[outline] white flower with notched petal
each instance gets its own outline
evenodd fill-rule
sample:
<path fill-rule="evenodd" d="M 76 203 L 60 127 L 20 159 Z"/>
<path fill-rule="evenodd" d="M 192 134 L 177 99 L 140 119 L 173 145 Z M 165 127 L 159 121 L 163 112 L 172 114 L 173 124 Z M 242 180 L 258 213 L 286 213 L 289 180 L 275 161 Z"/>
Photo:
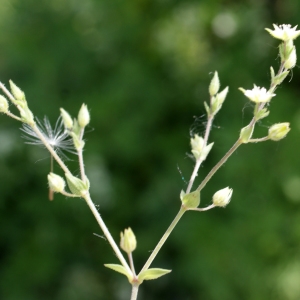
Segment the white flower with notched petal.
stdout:
<path fill-rule="evenodd" d="M 256 103 L 263 103 L 268 102 L 272 99 L 271 98 L 275 96 L 277 94 L 273 94 L 267 91 L 266 88 L 261 88 L 255 85 L 254 84 L 254 88 L 251 90 L 246 90 L 242 88 L 238 88 L 244 93 L 244 95 L 252 101 Z"/>
<path fill-rule="evenodd" d="M 279 39 L 283 41 L 293 40 L 297 38 L 300 34 L 300 30 L 296 30 L 297 26 L 297 24 L 295 27 L 291 28 L 291 25 L 287 24 L 280 25 L 278 26 L 275 24 L 273 24 L 274 30 L 273 30 L 266 28 L 264 29 L 266 30 L 275 38 Z"/>

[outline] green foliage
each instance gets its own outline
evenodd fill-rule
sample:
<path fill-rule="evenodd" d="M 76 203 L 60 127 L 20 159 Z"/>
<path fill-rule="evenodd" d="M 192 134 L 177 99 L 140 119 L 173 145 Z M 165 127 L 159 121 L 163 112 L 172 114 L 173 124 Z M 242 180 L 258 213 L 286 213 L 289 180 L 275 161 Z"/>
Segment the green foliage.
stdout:
<path fill-rule="evenodd" d="M 87 103 L 92 119 L 87 128 L 85 153 L 86 169 L 91 182 L 91 192 L 101 213 L 116 239 L 122 227 L 131 226 L 139 240 L 135 258 L 137 268 L 141 267 L 178 210 L 180 190 L 185 188 L 193 163 L 185 155 L 189 150 L 189 131 L 194 134 L 203 132 L 203 102 L 208 100 L 209 73 L 217 69 L 224 86 L 230 86 L 230 91 L 212 131 L 213 149 L 197 176 L 202 179 L 238 137 L 239 129 L 249 123 L 252 111 L 237 87 L 251 88 L 254 82 L 260 86 L 268 85 L 269 66 L 279 64 L 274 58 L 277 52 L 275 43 L 262 28 L 271 27 L 272 22 L 298 24 L 300 5 L 298 0 L 288 0 L 279 8 L 268 1 L 226 1 L 226 9 L 222 1 L 162 1 L 138 0 L 132 1 L 88 0 L 24 1 L 4 1 L 0 14 L 0 75 L 4 82 L 13 79 L 26 93 L 26 99 L 39 118 L 48 115 L 53 124 L 59 114 L 59 108 L 63 107 L 72 115 L 76 115 L 82 102 Z M 279 143 L 270 142 L 243 145 L 201 192 L 201 203 L 208 204 L 215 191 L 227 185 L 234 189 L 233 200 L 227 208 L 185 216 L 152 265 L 174 270 L 171 274 L 153 282 L 142 284 L 140 297 L 144 299 L 231 299 L 300 299 L 299 287 L 292 284 L 300 281 L 299 265 L 300 229 L 300 190 L 299 132 L 300 128 L 299 89 L 299 73 L 296 67 L 291 82 L 285 81 L 277 94 L 267 121 L 261 120 L 261 132 L 267 133 L 267 127 L 274 123 L 290 121 L 292 130 L 287 138 Z M 26 299 L 34 300 L 87 299 L 127 299 L 127 279 L 102 267 L 106 261 L 117 261 L 106 241 L 93 236 L 93 232 L 101 233 L 84 202 L 78 199 L 66 201 L 64 196 L 56 195 L 52 203 L 47 200 L 47 177 L 50 159 L 45 150 L 21 144 L 17 124 L 8 118 L 0 117 L 0 208 L 1 218 L 0 241 L 0 298 L 5 300 Z M 220 26 L 225 19 L 229 26 Z M 178 165 L 184 178 L 177 171 Z"/>

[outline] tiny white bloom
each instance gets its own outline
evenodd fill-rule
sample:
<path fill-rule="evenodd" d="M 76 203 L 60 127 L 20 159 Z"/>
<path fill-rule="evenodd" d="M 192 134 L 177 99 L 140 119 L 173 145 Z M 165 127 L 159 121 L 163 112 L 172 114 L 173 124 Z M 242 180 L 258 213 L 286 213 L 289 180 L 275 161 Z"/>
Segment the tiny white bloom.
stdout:
<path fill-rule="evenodd" d="M 296 30 L 297 26 L 297 25 L 294 27 L 292 29 L 290 24 L 285 24 L 277 26 L 276 24 L 273 24 L 274 30 L 273 30 L 266 28 L 265 29 L 275 38 L 279 39 L 283 41 L 293 40 L 297 38 L 300 34 L 300 30 Z"/>
<path fill-rule="evenodd" d="M 76 153 L 74 146 L 73 141 L 68 132 L 65 130 L 63 122 L 61 117 L 59 117 L 53 130 L 48 118 L 45 115 L 43 122 L 42 122 L 36 118 L 36 125 L 50 145 L 51 145 L 60 157 L 67 159 L 67 158 L 63 151 L 66 151 L 72 153 Z M 23 138 L 27 139 L 26 143 L 29 144 L 41 146 L 44 146 L 43 142 L 39 138 L 32 128 L 27 124 L 23 123 L 23 128 L 20 129 L 27 135 L 23 135 Z"/>
<path fill-rule="evenodd" d="M 261 88 L 257 86 L 254 83 L 254 88 L 251 90 L 245 90 L 241 88 L 240 89 L 244 94 L 247 97 L 252 101 L 256 103 L 263 103 L 268 102 L 272 99 L 271 98 L 275 96 L 277 94 L 273 94 L 267 91 L 266 88 Z"/>

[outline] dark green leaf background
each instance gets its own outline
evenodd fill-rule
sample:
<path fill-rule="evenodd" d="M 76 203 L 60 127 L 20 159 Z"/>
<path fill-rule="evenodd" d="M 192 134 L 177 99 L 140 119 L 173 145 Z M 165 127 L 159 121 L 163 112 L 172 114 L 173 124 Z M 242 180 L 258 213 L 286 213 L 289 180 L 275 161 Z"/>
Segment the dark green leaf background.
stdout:
<path fill-rule="evenodd" d="M 82 103 L 88 104 L 92 120 L 86 132 L 85 162 L 94 201 L 117 242 L 121 230 L 130 226 L 136 234 L 138 246 L 134 254 L 136 269 L 140 269 L 179 209 L 180 203 L 179 195 L 192 171 L 193 161 L 188 157 L 190 136 L 195 133 L 202 134 L 205 128 L 205 120 L 203 102 L 208 100 L 208 86 L 214 71 L 218 70 L 223 89 L 229 85 L 229 95 L 215 121 L 211 136 L 215 144 L 197 179 L 197 185 L 237 139 L 240 129 L 249 122 L 253 108 L 237 87 L 269 86 L 270 66 L 279 69 L 278 44 L 263 28 L 272 28 L 272 23 L 297 25 L 300 19 L 300 2 L 296 0 L 199 1 L 173 0 L 51 0 L 2 0 L 0 12 L 0 80 L 6 84 L 10 78 L 24 90 L 31 109 L 40 120 L 47 115 L 53 124 L 58 117 L 60 106 L 76 117 Z M 270 106 L 271 114 L 258 125 L 254 136 L 259 137 L 266 135 L 268 127 L 274 123 L 290 121 L 292 129 L 287 138 L 279 142 L 243 145 L 218 172 L 201 193 L 201 206 L 208 205 L 214 192 L 228 185 L 234 189 L 232 201 L 226 209 L 216 209 L 203 213 L 190 212 L 185 215 L 153 263 L 154 268 L 172 269 L 171 273 L 155 281 L 144 282 L 140 289 L 139 299 L 198 300 L 231 300 L 300 299 L 300 162 L 299 157 L 300 113 L 299 66 L 277 91 Z M 21 137 L 20 124 L 1 114 L 0 128 L 0 298 L 7 300 L 97 300 L 129 300 L 130 287 L 126 278 L 104 267 L 104 263 L 119 263 L 107 241 L 93 235 L 102 233 L 84 201 L 56 195 L 52 203 L 47 198 L 47 176 L 50 164 L 49 154 L 43 149 L 25 144 Z M 75 174 L 79 173 L 76 157 L 69 154 L 68 164 Z"/>

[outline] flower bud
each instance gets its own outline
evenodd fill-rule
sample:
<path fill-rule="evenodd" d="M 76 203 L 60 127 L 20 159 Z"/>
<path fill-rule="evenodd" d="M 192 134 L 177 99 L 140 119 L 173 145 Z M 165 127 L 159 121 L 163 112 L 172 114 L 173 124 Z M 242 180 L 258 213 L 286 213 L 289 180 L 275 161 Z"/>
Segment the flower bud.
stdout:
<path fill-rule="evenodd" d="M 27 106 L 26 103 L 24 107 L 25 108 L 19 107 L 19 109 L 22 121 L 25 123 L 30 124 L 28 125 L 32 125 L 36 122 L 34 122 L 34 117 L 31 111 Z"/>
<path fill-rule="evenodd" d="M 196 159 L 198 159 L 200 156 L 203 149 L 204 143 L 204 139 L 196 134 L 195 133 L 194 138 L 191 138 L 190 143 L 191 141 L 191 146 L 192 150 L 191 151 Z"/>
<path fill-rule="evenodd" d="M 225 99 L 227 95 L 228 91 L 228 87 L 226 87 L 223 91 L 217 94 L 216 96 L 212 97 L 211 110 L 212 114 L 214 114 L 214 115 L 220 110 Z"/>
<path fill-rule="evenodd" d="M 219 90 L 220 86 L 220 83 L 217 71 L 215 71 L 214 75 L 210 83 L 209 88 L 209 93 L 211 97 L 215 95 Z"/>
<path fill-rule="evenodd" d="M 183 194 L 181 191 L 180 197 L 182 198 L 181 201 L 183 206 L 184 206 L 188 209 L 192 208 L 196 208 L 199 206 L 200 202 L 200 192 L 199 190 L 195 190 L 194 192 L 187 194 Z"/>
<path fill-rule="evenodd" d="M 278 141 L 286 137 L 287 134 L 290 130 L 290 126 L 289 128 L 290 123 L 286 122 L 287 123 L 281 123 L 272 125 L 269 129 L 269 133 L 268 135 L 269 139 L 270 139 L 274 141 Z"/>
<path fill-rule="evenodd" d="M 284 63 L 284 67 L 287 69 L 291 69 L 295 67 L 297 59 L 296 50 L 294 45 L 293 48 L 289 55 L 287 59 Z"/>
<path fill-rule="evenodd" d="M 254 130 L 254 126 L 251 126 L 247 125 L 246 127 L 242 128 L 240 133 L 240 137 L 239 137 L 241 142 L 244 143 L 248 143 L 248 142 L 251 138 Z"/>
<path fill-rule="evenodd" d="M 75 147 L 77 151 L 78 151 L 84 148 L 85 142 L 81 139 L 78 137 L 78 135 L 73 132 L 68 133 L 70 134 L 71 137 L 72 135 L 73 141 L 74 147 Z"/>
<path fill-rule="evenodd" d="M 62 108 L 60 108 L 61 115 L 64 125 L 67 130 L 71 130 L 73 126 L 73 121 L 71 117 L 68 112 L 67 112 Z"/>
<path fill-rule="evenodd" d="M 228 187 L 225 188 L 220 190 L 216 192 L 213 196 L 213 203 L 215 206 L 224 207 L 230 202 L 233 191 L 233 190 Z"/>
<path fill-rule="evenodd" d="M 50 190 L 54 191 L 52 192 L 57 192 L 59 193 L 63 191 L 64 191 L 65 187 L 65 181 L 62 177 L 51 172 L 47 177 L 48 177 L 48 182 Z"/>
<path fill-rule="evenodd" d="M 259 110 L 254 112 L 254 116 L 256 121 L 260 120 L 268 116 L 270 112 L 266 109 L 268 108 L 263 108 Z"/>
<path fill-rule="evenodd" d="M 8 111 L 8 106 L 9 108 L 8 102 L 6 98 L 4 96 L 0 95 L 0 112 L 3 113 L 7 113 Z"/>
<path fill-rule="evenodd" d="M 133 252 L 136 248 L 137 243 L 136 238 L 131 228 L 129 226 L 129 228 L 124 230 L 124 232 L 125 233 L 121 232 L 120 237 L 120 246 L 125 252 L 129 254 Z"/>
<path fill-rule="evenodd" d="M 68 186 L 71 192 L 75 195 L 80 196 L 84 196 L 87 192 L 89 188 L 88 184 L 80 179 L 70 174 L 66 173 L 65 175 L 67 180 Z"/>
<path fill-rule="evenodd" d="M 84 104 L 82 104 L 82 105 L 79 112 L 78 117 L 78 122 L 80 127 L 83 128 L 87 126 L 89 124 L 90 120 L 90 115 L 86 105 Z"/>
<path fill-rule="evenodd" d="M 25 95 L 23 91 L 17 86 L 14 84 L 12 80 L 9 80 L 11 91 L 15 99 L 21 101 L 19 102 L 26 101 L 25 99 Z"/>

